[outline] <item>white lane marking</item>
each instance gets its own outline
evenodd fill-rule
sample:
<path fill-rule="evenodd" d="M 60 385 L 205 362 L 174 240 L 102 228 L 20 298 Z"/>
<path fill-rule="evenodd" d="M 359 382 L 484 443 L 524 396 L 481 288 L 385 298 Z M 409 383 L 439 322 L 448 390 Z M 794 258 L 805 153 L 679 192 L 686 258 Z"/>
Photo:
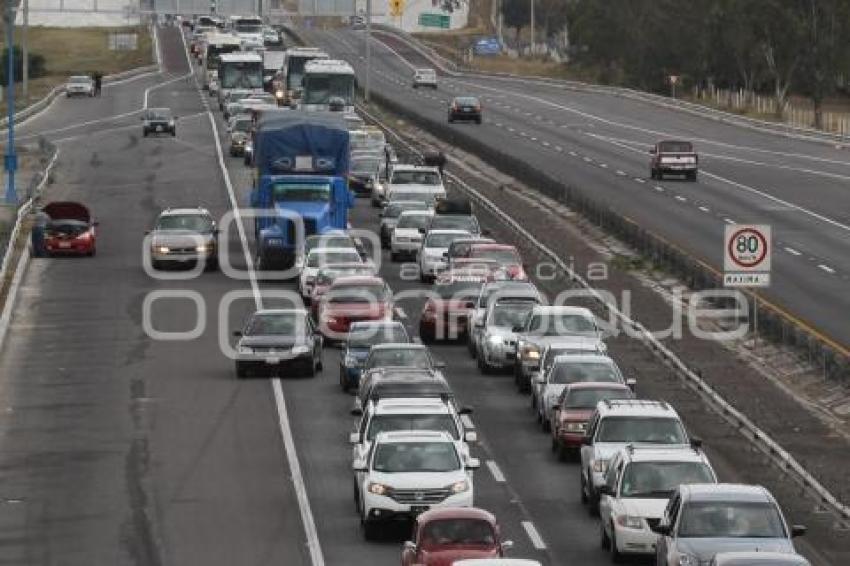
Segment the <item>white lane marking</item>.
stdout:
<path fill-rule="evenodd" d="M 617 170 L 616 173 L 619 176 L 626 176 L 626 174 L 625 172 L 621 170 Z"/>
<path fill-rule="evenodd" d="M 687 198 L 684 197 L 676 194 L 675 199 L 681 202 L 687 202 Z"/>
<path fill-rule="evenodd" d="M 536 137 L 531 137 L 531 139 L 530 137 L 531 141 L 538 141 Z"/>
<path fill-rule="evenodd" d="M 498 483 L 505 483 L 506 479 L 504 475 L 494 460 L 487 460 L 485 463 L 490 472 L 494 479 Z"/>
<path fill-rule="evenodd" d="M 635 176 L 634 181 L 641 184 L 645 184 L 646 182 L 646 180 L 642 178 L 636 177 Z"/>
<path fill-rule="evenodd" d="M 599 167 L 605 169 L 609 168 L 608 167 L 608 164 L 604 163 L 599 163 Z"/>
<path fill-rule="evenodd" d="M 540 550 L 544 550 L 547 548 L 545 543 L 537 530 L 534 525 L 531 521 L 522 521 L 521 524 L 526 533 L 528 537 L 535 549 Z"/>
<path fill-rule="evenodd" d="M 543 141 L 541 142 L 543 146 L 550 147 L 551 143 L 547 141 Z"/>
<path fill-rule="evenodd" d="M 710 210 L 708 207 L 702 206 L 697 207 L 703 212 L 707 213 L 711 211 Z"/>
<path fill-rule="evenodd" d="M 142 108 L 98 119 L 71 124 L 63 127 L 27 134 L 21 136 L 17 136 L 17 140 L 27 139 L 67 131 L 73 129 L 111 121 L 131 116 L 142 111 Z"/>
<path fill-rule="evenodd" d="M 591 163 L 593 162 L 593 159 L 589 157 L 586 156 L 582 158 L 584 162 Z"/>
<path fill-rule="evenodd" d="M 824 264 L 819 264 L 818 267 L 819 268 L 824 271 L 830 274 L 834 274 L 835 272 L 836 271 L 832 268 Z"/>
<path fill-rule="evenodd" d="M 147 87 L 144 92 L 143 101 L 143 109 L 148 109 L 149 93 L 169 84 L 191 77 L 195 72 L 190 68 L 189 72 L 183 75 L 175 77 L 160 83 Z"/>
<path fill-rule="evenodd" d="M 398 318 L 402 320 L 406 320 L 408 318 L 406 313 L 402 308 L 397 306 L 394 309 L 395 314 Z"/>
<path fill-rule="evenodd" d="M 515 133 L 515 129 L 512 127 L 508 126 L 508 131 L 513 133 L 514 131 Z"/>
<path fill-rule="evenodd" d="M 799 256 L 803 254 L 799 251 L 793 248 L 785 246 L 787 247 L 783 248 L 785 249 L 785 251 L 795 256 Z"/>
<path fill-rule="evenodd" d="M 556 144 L 555 148 L 558 152 L 562 152 L 563 150 L 564 149 L 560 146 L 557 146 Z"/>
<path fill-rule="evenodd" d="M 659 186 L 654 186 L 654 189 L 659 192 L 663 192 L 666 190 L 663 187 Z"/>
<path fill-rule="evenodd" d="M 724 222 L 725 222 L 728 224 L 734 224 L 737 223 L 733 220 L 729 218 L 724 218 Z"/>
<path fill-rule="evenodd" d="M 324 559 L 302 472 L 297 454 L 286 407 L 286 403 L 280 378 L 270 380 L 279 417 L 279 424 L 291 477 L 308 543 L 312 566 L 324 566 Z M 243 223 L 231 180 L 225 163 L 217 126 L 212 112 L 207 112 L 212 129 L 220 168 L 225 182 L 231 207 L 236 217 L 236 225 L 249 273 L 249 277 L 257 309 L 262 309 L 262 300 L 253 263 L 251 256 Z M 181 34 L 184 50 L 191 69 L 191 64 L 185 42 L 185 35 Z"/>
<path fill-rule="evenodd" d="M 569 155 L 574 157 L 578 155 L 577 154 L 575 151 L 569 151 Z"/>

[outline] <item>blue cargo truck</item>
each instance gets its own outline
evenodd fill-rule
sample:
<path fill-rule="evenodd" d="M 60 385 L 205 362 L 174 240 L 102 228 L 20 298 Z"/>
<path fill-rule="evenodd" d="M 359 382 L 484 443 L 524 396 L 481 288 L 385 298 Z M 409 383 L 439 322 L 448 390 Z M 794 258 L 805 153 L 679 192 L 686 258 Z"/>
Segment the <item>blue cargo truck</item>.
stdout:
<path fill-rule="evenodd" d="M 259 214 L 255 221 L 255 237 L 259 268 L 283 270 L 293 266 L 302 246 L 304 237 L 334 230 L 345 230 L 348 226 L 348 211 L 354 204 L 354 198 L 348 187 L 347 181 L 349 166 L 349 134 L 342 116 L 338 113 L 290 111 L 272 114 L 259 118 L 254 135 L 253 160 L 256 170 L 255 181 L 250 204 Z"/>

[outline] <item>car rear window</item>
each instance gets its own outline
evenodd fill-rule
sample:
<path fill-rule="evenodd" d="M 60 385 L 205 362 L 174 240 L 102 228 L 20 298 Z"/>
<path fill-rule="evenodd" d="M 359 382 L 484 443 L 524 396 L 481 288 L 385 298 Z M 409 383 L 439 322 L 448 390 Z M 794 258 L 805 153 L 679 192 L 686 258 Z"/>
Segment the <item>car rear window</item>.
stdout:
<path fill-rule="evenodd" d="M 668 141 L 659 143 L 659 151 L 663 152 L 676 153 L 689 153 L 693 151 L 693 145 L 689 142 Z"/>

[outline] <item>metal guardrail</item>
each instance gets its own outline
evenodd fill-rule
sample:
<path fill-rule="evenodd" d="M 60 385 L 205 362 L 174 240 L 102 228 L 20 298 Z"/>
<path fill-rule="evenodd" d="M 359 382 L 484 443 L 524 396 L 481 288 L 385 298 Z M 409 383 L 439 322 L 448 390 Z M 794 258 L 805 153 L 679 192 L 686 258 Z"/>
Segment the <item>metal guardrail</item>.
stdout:
<path fill-rule="evenodd" d="M 677 355 L 665 346 L 643 325 L 627 316 L 614 304 L 606 300 L 588 281 L 575 271 L 555 253 L 498 206 L 459 177 L 450 173 L 445 173 L 475 201 L 552 260 L 570 280 L 587 292 L 601 306 L 623 323 L 629 326 L 645 346 L 664 362 L 726 420 L 742 433 L 781 469 L 794 475 L 797 482 L 812 493 L 820 503 L 827 505 L 836 516 L 845 521 L 850 521 L 850 509 L 814 478 L 796 459 L 742 413 L 729 403 L 693 370 L 686 365 Z M 422 153 L 393 130 L 367 111 L 361 108 L 361 112 L 406 146 L 411 152 L 421 157 Z"/>

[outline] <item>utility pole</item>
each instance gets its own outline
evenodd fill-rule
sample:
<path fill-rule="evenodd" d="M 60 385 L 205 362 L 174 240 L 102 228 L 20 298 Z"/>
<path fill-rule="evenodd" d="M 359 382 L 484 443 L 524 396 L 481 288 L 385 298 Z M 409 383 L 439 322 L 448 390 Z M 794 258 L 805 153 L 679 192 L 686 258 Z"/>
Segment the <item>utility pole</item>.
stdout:
<path fill-rule="evenodd" d="M 371 22 L 372 20 L 372 0 L 366 0 L 366 73 L 364 95 L 365 101 L 368 105 L 370 102 L 371 78 L 371 52 L 372 30 Z"/>
<path fill-rule="evenodd" d="M 531 52 L 532 57 L 535 52 L 535 0 L 530 0 L 530 30 Z"/>
<path fill-rule="evenodd" d="M 23 22 L 22 37 L 21 41 L 22 45 L 22 56 L 23 60 L 22 73 L 22 96 L 24 106 L 27 106 L 29 101 L 28 84 L 29 79 L 28 62 L 28 26 L 29 0 L 22 0 L 23 12 Z"/>
<path fill-rule="evenodd" d="M 14 132 L 15 99 L 14 76 L 14 40 L 13 35 L 15 19 L 14 9 L 11 2 L 7 0 L 6 5 L 6 24 L 8 57 L 7 82 L 8 141 L 6 153 L 4 157 L 4 165 L 7 175 L 7 184 L 5 198 L 7 204 L 17 205 L 18 200 L 15 185 L 15 172 L 17 168 L 17 158 L 15 150 Z"/>

